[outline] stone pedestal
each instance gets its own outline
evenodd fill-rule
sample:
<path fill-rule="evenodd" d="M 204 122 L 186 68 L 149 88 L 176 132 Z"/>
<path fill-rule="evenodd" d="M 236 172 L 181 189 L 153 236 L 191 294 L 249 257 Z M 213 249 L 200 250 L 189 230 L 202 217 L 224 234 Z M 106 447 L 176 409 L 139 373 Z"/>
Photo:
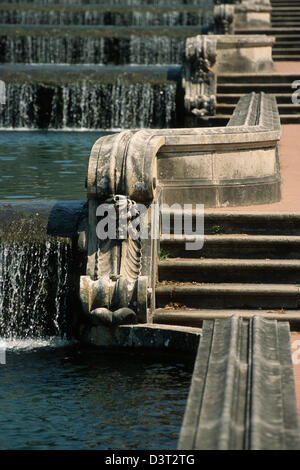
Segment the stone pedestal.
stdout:
<path fill-rule="evenodd" d="M 217 38 L 217 47 L 216 66 L 215 70 L 216 74 L 226 72 L 233 72 L 242 73 L 268 71 L 273 71 L 272 48 L 275 41 L 274 37 L 263 35 L 219 35 Z"/>
<path fill-rule="evenodd" d="M 187 39 L 183 79 L 182 84 L 185 91 L 185 109 L 188 114 L 201 117 L 214 115 L 216 104 L 216 91 L 217 75 L 223 73 L 253 73 L 273 70 L 272 47 L 275 41 L 274 37 L 263 35 L 199 35 Z"/>
<path fill-rule="evenodd" d="M 235 5 L 234 13 L 233 28 L 235 30 L 241 28 L 245 29 L 249 28 L 250 29 L 254 27 L 271 27 L 271 14 L 272 8 L 268 2 L 257 2 L 248 0 L 241 3 L 242 4 Z"/>

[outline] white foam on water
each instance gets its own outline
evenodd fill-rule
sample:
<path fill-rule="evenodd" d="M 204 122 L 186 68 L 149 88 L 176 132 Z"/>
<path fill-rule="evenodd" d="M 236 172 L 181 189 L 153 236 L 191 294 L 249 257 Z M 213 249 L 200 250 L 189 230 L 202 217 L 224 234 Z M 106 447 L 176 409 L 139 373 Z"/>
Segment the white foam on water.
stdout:
<path fill-rule="evenodd" d="M 0 349 L 8 351 L 20 350 L 27 351 L 35 349 L 44 348 L 56 348 L 69 346 L 77 342 L 74 340 L 68 340 L 63 338 L 55 337 L 51 337 L 47 338 L 28 338 L 24 339 L 18 338 L 0 338 Z"/>

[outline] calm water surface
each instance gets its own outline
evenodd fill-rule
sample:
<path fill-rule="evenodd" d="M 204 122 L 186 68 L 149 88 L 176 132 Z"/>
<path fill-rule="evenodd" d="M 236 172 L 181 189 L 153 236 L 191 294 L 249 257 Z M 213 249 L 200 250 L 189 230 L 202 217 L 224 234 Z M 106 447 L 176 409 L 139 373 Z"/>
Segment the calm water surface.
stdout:
<path fill-rule="evenodd" d="M 0 199 L 26 199 L 31 198 L 44 199 L 86 199 L 85 182 L 91 148 L 96 140 L 103 135 L 111 134 L 113 132 L 87 132 L 7 131 L 0 130 Z"/>
<path fill-rule="evenodd" d="M 0 449 L 176 449 L 191 377 L 191 361 L 184 363 L 173 360 L 166 360 L 150 358 L 140 353 L 118 355 L 93 349 L 83 349 L 78 344 L 66 345 L 48 344 L 44 341 L 25 340 L 11 343 L 6 353 L 6 365 L 0 365 Z"/>

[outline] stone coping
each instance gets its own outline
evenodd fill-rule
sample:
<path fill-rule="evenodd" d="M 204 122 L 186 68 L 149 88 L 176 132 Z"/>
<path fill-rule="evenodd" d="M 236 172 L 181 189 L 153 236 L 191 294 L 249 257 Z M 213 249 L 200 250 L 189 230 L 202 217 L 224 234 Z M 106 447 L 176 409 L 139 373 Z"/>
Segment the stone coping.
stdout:
<path fill-rule="evenodd" d="M 112 137 L 98 139 L 92 148 L 88 171 L 87 190 L 89 199 L 105 199 L 109 197 L 110 165 L 104 164 L 107 160 L 106 153 L 113 148 L 113 153 L 118 160 L 122 161 L 125 152 L 127 161 L 130 162 L 131 171 L 126 174 L 122 184 L 126 184 L 128 196 L 139 202 L 151 201 L 155 192 L 155 184 L 153 180 L 156 172 L 155 168 L 157 155 L 177 151 L 184 153 L 188 150 L 215 150 L 227 148 L 241 149 L 275 147 L 281 136 L 280 120 L 275 97 L 263 93 L 259 95 L 253 92 L 242 97 L 237 105 L 227 127 L 203 128 L 165 129 L 154 130 L 124 131 Z M 96 170 L 97 166 L 103 169 L 100 173 Z M 124 147 L 124 141 L 128 141 Z"/>
<path fill-rule="evenodd" d="M 255 4 L 248 2 L 244 2 L 235 6 L 235 13 L 246 12 L 244 13 L 253 12 L 272 12 L 272 7 L 266 4 Z"/>
<path fill-rule="evenodd" d="M 224 44 L 244 45 L 242 47 L 271 46 L 275 43 L 275 37 L 261 34 L 262 35 L 215 35 L 217 42 L 217 48 L 220 48 Z"/>

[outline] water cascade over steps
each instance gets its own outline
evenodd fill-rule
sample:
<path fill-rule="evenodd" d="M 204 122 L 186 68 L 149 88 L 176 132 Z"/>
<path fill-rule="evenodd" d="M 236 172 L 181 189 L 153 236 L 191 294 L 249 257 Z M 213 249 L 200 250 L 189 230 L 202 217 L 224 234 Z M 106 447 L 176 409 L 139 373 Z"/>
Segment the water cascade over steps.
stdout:
<path fill-rule="evenodd" d="M 84 214 L 84 203 L 79 201 L 73 202 L 48 202 L 44 201 L 36 202 L 25 201 L 17 203 L 7 203 L 1 200 L 0 225 L 0 337 L 42 338 L 46 336 L 69 336 L 73 334 L 74 317 L 69 315 L 78 309 L 77 277 L 81 262 L 78 249 L 75 257 L 76 233 Z"/>
<path fill-rule="evenodd" d="M 85 79 L 81 81 L 54 83 L 46 80 L 42 83 L 35 79 L 35 70 L 30 75 L 31 81 L 24 81 L 23 83 L 13 82 L 7 84 L 7 98 L 5 107 L 0 107 L 0 128 L 22 128 L 33 129 L 38 128 L 61 129 L 75 128 L 84 129 L 106 129 L 156 127 L 171 127 L 176 118 L 177 87 L 175 82 L 156 82 L 150 78 L 148 83 L 131 83 L 127 80 L 118 79 L 115 81 L 111 76 L 111 83 L 106 83 L 104 78 L 103 83 L 97 83 Z"/>
<path fill-rule="evenodd" d="M 186 38 L 209 29 L 213 21 L 213 2 L 173 0 L 166 4 L 164 0 L 99 1 L 77 0 L 52 1 L 0 0 L 0 78 L 6 84 L 6 104 L 0 106 L 0 128 L 5 129 L 88 129 L 163 128 L 181 126 L 183 99 L 181 85 L 181 67 Z M 77 234 L 82 219 L 83 202 L 54 204 L 49 202 L 5 203 L 0 202 L 0 337 L 39 337 L 57 335 L 71 335 L 76 327 L 76 312 L 80 312 L 78 293 L 81 266 L 86 266 L 77 245 Z"/>
<path fill-rule="evenodd" d="M 0 79 L 5 82 L 7 90 L 7 104 L 0 109 L 0 128 L 87 129 L 160 128 L 181 126 L 183 104 L 180 73 L 186 38 L 207 30 L 211 27 L 213 20 L 213 2 L 196 1 L 188 2 L 176 0 L 166 3 L 162 1 L 137 1 L 90 2 L 86 0 L 68 1 L 46 0 L 37 3 L 30 1 L 5 1 L 0 0 L 0 21 L 2 25 L 0 35 Z"/>
<path fill-rule="evenodd" d="M 0 244 L 0 337 L 18 336 L 25 337 L 40 337 L 64 334 L 67 330 L 67 304 L 65 296 L 69 281 L 70 247 L 62 242 L 48 241 L 38 244 L 34 243 L 26 244 L 14 242 L 4 242 Z"/>

